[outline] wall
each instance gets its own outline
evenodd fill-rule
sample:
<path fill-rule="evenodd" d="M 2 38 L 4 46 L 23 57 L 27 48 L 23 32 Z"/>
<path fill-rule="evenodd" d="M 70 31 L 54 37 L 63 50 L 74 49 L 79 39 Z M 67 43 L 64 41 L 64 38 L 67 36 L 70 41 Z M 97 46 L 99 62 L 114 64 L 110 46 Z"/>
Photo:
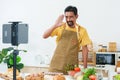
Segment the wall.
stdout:
<path fill-rule="evenodd" d="M 118 28 L 119 28 L 120 24 L 119 25 L 120 17 L 120 9 L 119 11 L 120 4 L 119 6 L 120 1 L 118 0 L 74 0 L 76 1 L 70 0 L 41 0 L 0 0 L 0 32 L 2 33 L 2 25 L 9 22 L 10 21 L 21 21 L 24 23 L 30 24 L 29 25 L 29 43 L 27 44 L 20 44 L 19 49 L 26 49 L 28 52 L 26 54 L 22 53 L 19 54 L 23 57 L 23 61 L 26 65 L 30 65 L 37 64 L 34 56 L 36 55 L 40 55 L 44 57 L 49 54 L 50 60 L 52 56 L 56 45 L 55 44 L 55 38 L 49 38 L 45 40 L 42 37 L 43 32 L 52 25 L 58 16 L 58 15 L 63 14 L 64 8 L 69 5 L 76 5 L 79 11 L 79 17 L 77 21 L 79 23 L 86 28 L 92 41 L 93 41 L 96 50 L 97 45 L 101 43 L 105 44 L 103 45 L 108 45 L 108 42 L 113 41 L 117 42 L 118 49 L 120 52 L 120 45 L 119 34 L 120 32 Z M 1 33 L 0 35 L 0 49 L 4 48 L 5 47 L 12 46 L 9 44 L 3 44 L 2 41 L 2 35 Z M 28 61 L 31 61 L 31 63 L 28 63 Z"/>

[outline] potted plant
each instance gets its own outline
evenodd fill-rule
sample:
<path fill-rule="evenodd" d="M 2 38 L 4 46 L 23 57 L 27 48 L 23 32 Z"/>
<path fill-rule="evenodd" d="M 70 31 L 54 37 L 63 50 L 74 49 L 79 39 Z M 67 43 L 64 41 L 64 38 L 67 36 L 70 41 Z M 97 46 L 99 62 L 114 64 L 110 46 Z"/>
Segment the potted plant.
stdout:
<path fill-rule="evenodd" d="M 13 66 L 13 52 L 15 49 L 11 47 L 7 48 L 3 48 L 1 52 L 0 50 L 0 63 L 2 63 L 2 62 L 7 64 L 8 69 L 9 68 L 12 68 Z M 20 73 L 20 71 L 24 66 L 23 62 L 22 64 L 21 62 L 21 58 L 18 54 L 16 57 L 16 70 L 17 68 Z M 19 51 L 28 52 L 25 50 L 17 50 Z"/>

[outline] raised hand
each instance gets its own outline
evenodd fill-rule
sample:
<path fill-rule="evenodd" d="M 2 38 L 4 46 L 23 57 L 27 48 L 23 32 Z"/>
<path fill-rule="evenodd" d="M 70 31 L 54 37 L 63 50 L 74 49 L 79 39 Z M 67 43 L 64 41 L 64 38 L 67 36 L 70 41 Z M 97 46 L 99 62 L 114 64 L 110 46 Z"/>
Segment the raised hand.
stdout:
<path fill-rule="evenodd" d="M 53 31 L 53 30 L 62 25 L 64 17 L 64 15 L 60 15 L 53 26 L 52 26 L 44 32 L 43 37 L 44 38 L 48 38 L 51 34 Z"/>
<path fill-rule="evenodd" d="M 56 28 L 57 27 L 61 26 L 64 18 L 64 15 L 63 14 L 59 16 L 55 23 Z"/>

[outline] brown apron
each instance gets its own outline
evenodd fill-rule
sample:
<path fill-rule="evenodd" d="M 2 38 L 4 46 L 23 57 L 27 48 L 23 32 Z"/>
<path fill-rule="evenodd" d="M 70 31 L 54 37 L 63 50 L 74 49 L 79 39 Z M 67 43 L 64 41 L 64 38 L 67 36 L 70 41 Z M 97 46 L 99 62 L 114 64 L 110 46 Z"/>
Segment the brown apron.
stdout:
<path fill-rule="evenodd" d="M 65 66 L 68 64 L 74 64 L 72 65 L 77 64 L 78 64 L 78 43 L 77 32 L 65 30 L 64 28 L 62 35 L 61 34 L 61 38 L 58 43 L 54 54 L 52 59 L 51 62 L 49 70 L 51 72 L 61 72 L 65 73 Z"/>

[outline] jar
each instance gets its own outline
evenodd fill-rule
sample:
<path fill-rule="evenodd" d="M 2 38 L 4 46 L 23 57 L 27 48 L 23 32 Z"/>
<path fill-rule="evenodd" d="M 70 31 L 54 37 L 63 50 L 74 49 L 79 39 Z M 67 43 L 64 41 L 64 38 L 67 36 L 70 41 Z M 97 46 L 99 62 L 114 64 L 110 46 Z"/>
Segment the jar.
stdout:
<path fill-rule="evenodd" d="M 101 44 L 99 45 L 98 46 L 98 52 L 102 52 L 102 46 L 104 45 Z"/>
<path fill-rule="evenodd" d="M 107 52 L 107 46 L 102 46 L 102 52 Z"/>

